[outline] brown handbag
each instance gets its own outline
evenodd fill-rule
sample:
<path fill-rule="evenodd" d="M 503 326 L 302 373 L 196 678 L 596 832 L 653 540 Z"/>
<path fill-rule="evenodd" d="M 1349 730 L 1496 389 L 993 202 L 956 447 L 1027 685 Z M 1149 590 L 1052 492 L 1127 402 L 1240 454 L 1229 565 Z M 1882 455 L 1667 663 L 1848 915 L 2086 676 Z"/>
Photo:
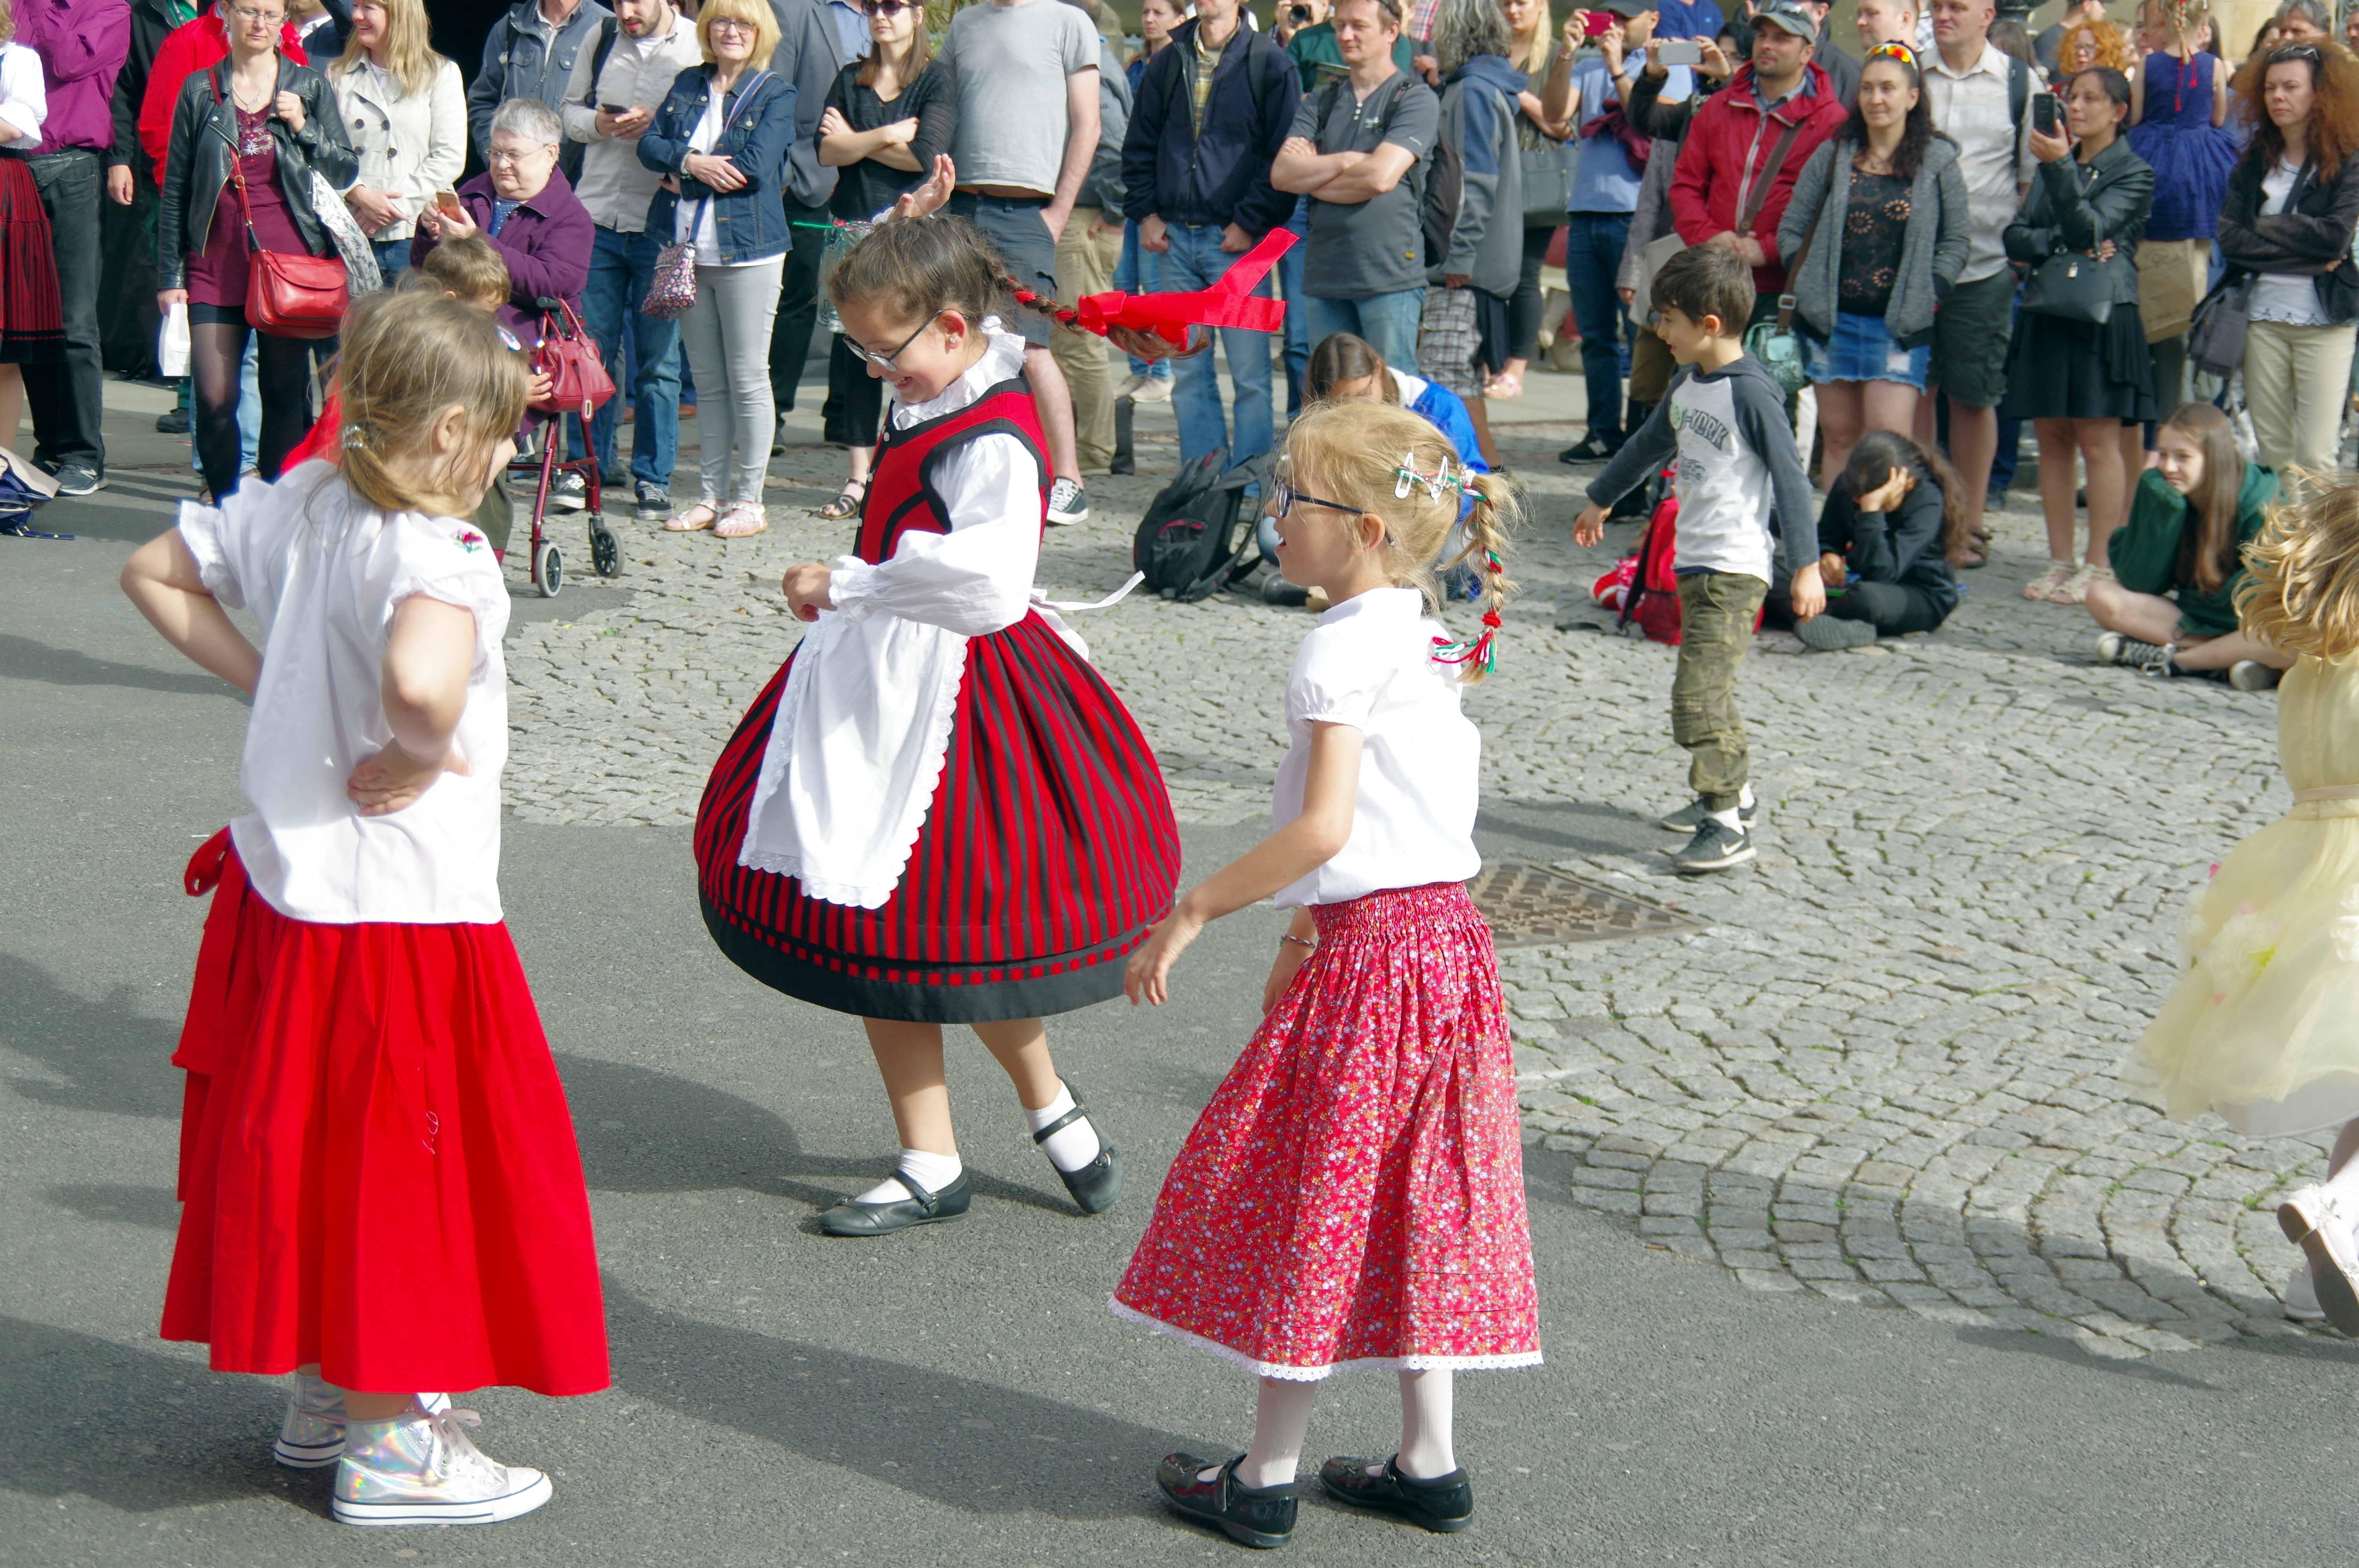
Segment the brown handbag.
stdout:
<path fill-rule="evenodd" d="M 241 157 L 233 139 L 231 170 L 249 242 L 249 270 L 245 310 L 249 325 L 256 330 L 285 338 L 313 340 L 335 336 L 350 306 L 348 276 L 341 255 L 318 257 L 306 254 L 277 253 L 262 249 L 254 227 Z M 223 103 L 218 78 L 211 81 L 217 107 Z"/>

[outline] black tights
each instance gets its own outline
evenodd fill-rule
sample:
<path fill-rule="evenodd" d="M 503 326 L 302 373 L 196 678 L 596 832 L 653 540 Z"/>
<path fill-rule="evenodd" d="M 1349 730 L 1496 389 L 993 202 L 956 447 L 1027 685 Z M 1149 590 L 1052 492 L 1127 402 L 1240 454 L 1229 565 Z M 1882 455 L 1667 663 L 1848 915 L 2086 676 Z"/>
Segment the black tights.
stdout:
<path fill-rule="evenodd" d="M 194 441 L 208 489 L 217 503 L 234 490 L 239 478 L 240 445 L 237 422 L 242 362 L 250 329 L 243 324 L 207 322 L 190 327 L 190 367 L 194 383 Z M 309 388 L 312 344 L 310 341 L 259 334 L 256 368 L 262 416 L 257 448 L 257 469 L 265 480 L 277 479 L 287 454 L 303 439 L 312 420 Z"/>

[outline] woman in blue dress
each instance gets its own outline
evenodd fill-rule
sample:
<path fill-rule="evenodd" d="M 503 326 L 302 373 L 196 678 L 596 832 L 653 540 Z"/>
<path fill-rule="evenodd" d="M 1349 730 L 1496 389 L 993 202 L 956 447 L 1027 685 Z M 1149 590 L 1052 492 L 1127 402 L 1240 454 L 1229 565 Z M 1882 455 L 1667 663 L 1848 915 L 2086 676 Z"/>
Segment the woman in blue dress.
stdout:
<path fill-rule="evenodd" d="M 2150 0 L 2145 24 L 2160 44 L 2132 76 L 2133 100 L 2125 139 L 2156 173 L 2152 214 L 2138 255 L 2141 312 L 2153 356 L 2158 401 L 2162 407 L 2174 406 L 2187 395 L 2184 335 L 2193 306 L 2206 291 L 2211 254 L 2232 170 L 2239 152 L 2236 137 L 2226 126 L 2230 74 L 2223 60 L 2197 46 L 2206 12 L 2203 0 Z"/>

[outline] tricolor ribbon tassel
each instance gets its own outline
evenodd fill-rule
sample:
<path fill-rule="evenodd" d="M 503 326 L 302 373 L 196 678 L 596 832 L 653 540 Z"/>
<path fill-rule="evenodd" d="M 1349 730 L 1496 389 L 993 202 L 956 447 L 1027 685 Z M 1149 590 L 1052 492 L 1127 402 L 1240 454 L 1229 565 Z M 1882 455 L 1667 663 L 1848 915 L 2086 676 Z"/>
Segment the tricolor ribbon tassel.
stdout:
<path fill-rule="evenodd" d="M 1486 609 L 1480 621 L 1485 631 L 1472 643 L 1458 643 L 1440 638 L 1433 639 L 1433 660 L 1438 663 L 1463 665 L 1478 665 L 1485 676 L 1495 671 L 1496 634 L 1503 622 L 1496 607 Z M 1484 570 L 1495 576 L 1504 574 L 1504 566 L 1495 552 L 1484 549 Z"/>

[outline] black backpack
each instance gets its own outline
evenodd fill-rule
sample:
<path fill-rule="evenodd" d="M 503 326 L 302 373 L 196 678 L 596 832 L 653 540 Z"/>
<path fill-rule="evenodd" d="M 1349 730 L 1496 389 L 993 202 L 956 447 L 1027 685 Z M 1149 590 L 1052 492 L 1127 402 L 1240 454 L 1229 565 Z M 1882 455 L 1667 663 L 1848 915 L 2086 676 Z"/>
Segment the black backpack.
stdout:
<path fill-rule="evenodd" d="M 1144 588 L 1167 599 L 1187 603 L 1200 600 L 1245 575 L 1257 563 L 1254 530 L 1246 515 L 1245 491 L 1250 485 L 1267 486 L 1276 463 L 1275 451 L 1226 470 L 1226 449 L 1218 449 L 1189 463 L 1152 501 L 1134 537 L 1134 568 L 1145 574 Z"/>

